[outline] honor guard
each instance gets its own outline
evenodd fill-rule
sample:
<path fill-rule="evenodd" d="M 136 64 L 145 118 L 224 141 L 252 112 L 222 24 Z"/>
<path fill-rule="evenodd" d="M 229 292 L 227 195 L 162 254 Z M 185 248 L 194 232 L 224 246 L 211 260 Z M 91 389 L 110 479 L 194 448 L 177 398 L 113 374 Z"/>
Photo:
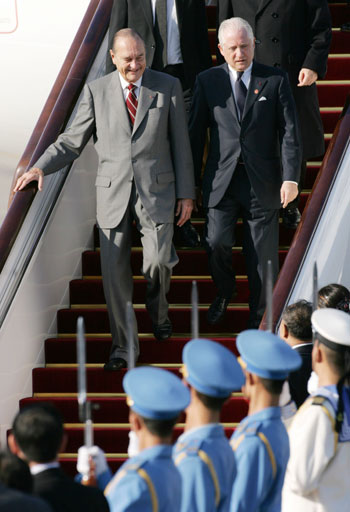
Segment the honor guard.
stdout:
<path fill-rule="evenodd" d="M 279 397 L 285 380 L 291 372 L 300 367 L 301 361 L 300 355 L 277 336 L 269 332 L 258 330 L 248 330 L 241 333 L 237 338 L 237 346 L 241 356 L 239 360 L 245 373 L 245 384 L 242 390 L 249 401 L 248 416 L 241 422 L 232 437 L 230 443 L 236 457 L 237 473 L 233 486 L 230 510 L 234 512 L 260 512 L 264 511 L 273 512 L 281 512 L 281 492 L 286 468 L 289 456 L 289 445 L 287 432 L 281 420 L 281 414 L 279 405 Z"/>
<path fill-rule="evenodd" d="M 127 372 L 123 380 L 123 386 L 128 398 L 128 404 L 130 408 L 129 418 L 132 430 L 137 434 L 139 446 L 139 454 L 124 463 L 106 488 L 105 492 L 111 512 L 135 511 L 146 512 L 179 512 L 181 503 L 181 477 L 173 462 L 171 441 L 173 428 L 181 412 L 188 406 L 190 399 L 189 391 L 177 376 L 167 371 L 152 367 L 139 367 Z"/>
<path fill-rule="evenodd" d="M 174 448 L 173 458 L 182 478 L 182 499 L 181 512 L 214 511 L 228 511 L 232 487 L 236 472 L 235 458 L 220 422 L 220 414 L 223 405 L 231 395 L 232 391 L 240 389 L 244 380 L 243 373 L 234 355 L 222 345 L 206 339 L 195 339 L 186 344 L 183 351 L 183 366 L 182 373 L 191 393 L 191 402 L 186 411 L 185 431 L 178 440 Z"/>
<path fill-rule="evenodd" d="M 313 369 L 318 378 L 318 387 L 300 408 L 293 421 L 289 434 L 291 455 L 288 464 L 282 498 L 282 512 L 296 511 L 301 512 L 342 512 L 349 510 L 350 438 L 350 394 L 349 389 L 350 367 L 350 317 L 348 313 L 334 309 L 319 309 L 314 312 L 311 318 L 314 336 L 314 345 L 312 355 Z"/>

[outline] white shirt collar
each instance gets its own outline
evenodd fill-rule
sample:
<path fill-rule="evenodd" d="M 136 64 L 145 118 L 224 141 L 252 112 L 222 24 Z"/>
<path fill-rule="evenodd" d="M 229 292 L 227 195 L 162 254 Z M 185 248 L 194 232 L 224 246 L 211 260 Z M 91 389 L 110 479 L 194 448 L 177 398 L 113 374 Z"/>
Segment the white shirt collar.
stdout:
<path fill-rule="evenodd" d="M 245 70 L 242 76 L 242 79 L 245 84 L 250 82 L 251 75 L 253 63 L 254 62 L 252 62 L 249 67 Z M 230 75 L 234 80 L 235 81 L 237 80 L 237 76 L 238 72 L 233 68 L 229 65 L 228 66 Z"/>
<path fill-rule="evenodd" d="M 118 72 L 119 76 L 122 89 L 123 89 L 123 91 L 128 87 L 130 83 L 124 79 L 122 75 L 121 75 L 119 71 Z M 142 87 L 141 86 L 142 80 L 142 76 L 135 82 L 133 82 L 133 86 L 134 85 L 138 88 Z"/>
<path fill-rule="evenodd" d="M 312 345 L 312 342 L 305 342 L 307 343 L 302 343 L 292 346 L 293 350 L 294 349 L 308 345 Z"/>
<path fill-rule="evenodd" d="M 57 468 L 59 468 L 60 467 L 59 462 L 55 461 L 56 462 L 45 463 L 41 463 L 35 464 L 30 466 L 30 471 L 32 475 L 36 475 L 48 469 Z"/>

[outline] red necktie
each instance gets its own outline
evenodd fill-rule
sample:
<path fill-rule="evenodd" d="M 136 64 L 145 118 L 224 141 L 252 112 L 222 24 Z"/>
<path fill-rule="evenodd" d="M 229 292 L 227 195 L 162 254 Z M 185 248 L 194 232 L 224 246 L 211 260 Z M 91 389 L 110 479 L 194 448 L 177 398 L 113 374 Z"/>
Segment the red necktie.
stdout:
<path fill-rule="evenodd" d="M 136 86 L 133 84 L 129 84 L 128 86 L 129 92 L 126 99 L 126 103 L 129 115 L 130 120 L 132 125 L 134 125 L 136 114 L 138 102 L 134 91 L 135 91 Z"/>

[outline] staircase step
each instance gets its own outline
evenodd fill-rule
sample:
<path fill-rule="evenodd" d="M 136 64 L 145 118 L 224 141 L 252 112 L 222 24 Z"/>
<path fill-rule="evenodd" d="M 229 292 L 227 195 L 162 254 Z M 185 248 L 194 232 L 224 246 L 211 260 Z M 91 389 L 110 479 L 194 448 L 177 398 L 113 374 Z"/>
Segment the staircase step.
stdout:
<path fill-rule="evenodd" d="M 138 360 L 138 364 L 144 364 L 161 363 L 165 361 L 168 363 L 181 363 L 183 346 L 190 340 L 190 336 L 181 338 L 175 336 L 170 339 L 160 342 L 151 338 L 140 340 L 140 356 Z M 45 358 L 46 364 L 63 363 L 71 364 L 77 362 L 76 351 L 76 337 L 70 338 L 53 338 L 45 340 Z M 111 346 L 111 337 L 103 338 L 94 337 L 96 338 L 87 338 L 86 342 L 87 348 L 86 363 L 104 363 L 108 360 Z M 235 338 L 215 337 L 210 337 L 225 346 L 237 355 L 239 354 L 236 348 Z"/>
<path fill-rule="evenodd" d="M 342 111 L 342 108 L 338 107 L 329 108 L 325 107 L 324 107 L 320 109 L 321 111 L 321 117 L 323 124 L 324 132 L 327 133 L 333 133 L 335 129 L 335 127 L 339 119 L 340 115 Z M 350 59 L 349 61 L 349 67 L 350 65 Z"/>
<path fill-rule="evenodd" d="M 327 73 L 325 79 L 328 80 L 350 80 L 350 44 L 347 48 L 349 54 L 343 55 L 345 54 L 330 54 L 328 59 L 327 66 Z"/>
<path fill-rule="evenodd" d="M 179 261 L 174 268 L 173 276 L 208 276 L 208 263 L 207 256 L 204 250 L 200 249 L 190 251 L 186 250 L 178 250 Z M 101 276 L 100 255 L 98 251 L 84 251 L 82 258 L 82 272 L 84 276 Z M 246 271 L 244 259 L 241 249 L 234 249 L 232 258 L 234 267 L 237 275 L 246 275 Z M 142 265 L 142 252 L 141 248 L 133 248 L 131 256 L 131 263 L 134 275 L 139 276 Z M 282 265 L 286 255 L 286 250 L 279 250 L 280 266 Z"/>
<path fill-rule="evenodd" d="M 33 369 L 33 393 L 77 393 L 77 367 L 49 368 L 37 368 Z M 87 368 L 87 372 L 88 392 L 93 394 L 98 393 L 124 393 L 122 385 L 122 380 L 127 370 L 123 370 L 116 372 L 106 372 L 102 368 Z M 172 368 L 166 367 L 167 370 L 182 378 L 179 368 Z"/>
<path fill-rule="evenodd" d="M 85 308 L 80 309 L 63 309 L 58 311 L 57 318 L 58 333 L 75 333 L 77 318 L 81 315 L 85 321 L 86 332 L 94 334 L 105 333 L 110 333 L 107 308 L 89 309 Z M 239 306 L 229 305 L 225 316 L 221 323 L 215 326 L 214 329 L 216 333 L 239 332 L 246 328 L 248 317 L 248 309 L 247 305 Z M 183 306 L 175 307 L 170 304 L 169 313 L 169 317 L 173 324 L 173 333 L 191 332 L 191 310 L 190 306 Z M 152 332 L 152 325 L 148 313 L 144 307 L 134 307 L 140 331 L 141 332 Z M 201 328 L 201 332 L 211 332 L 214 327 L 208 324 L 206 318 L 208 306 L 199 306 L 199 320 Z"/>
<path fill-rule="evenodd" d="M 342 31 L 338 28 L 333 28 L 332 33 L 332 40 L 331 44 L 330 53 L 334 54 L 339 54 L 344 53 L 344 51 L 348 52 L 350 47 L 350 32 Z M 343 20 L 342 24 L 346 21 L 349 21 L 349 17 L 348 20 Z"/>
<path fill-rule="evenodd" d="M 114 398 L 97 398 L 90 400 L 99 407 L 93 413 L 93 419 L 95 423 L 128 423 L 129 419 L 129 407 L 127 406 L 125 397 L 118 397 Z M 20 400 L 20 408 L 22 408 L 37 403 L 51 403 L 59 409 L 63 417 L 64 423 L 79 423 L 79 412 L 77 398 L 33 398 L 31 397 Z M 233 396 L 224 404 L 221 416 L 221 421 L 226 422 L 237 422 L 247 414 L 248 406 L 247 402 L 242 396 Z M 184 413 L 179 417 L 179 423 L 184 423 Z"/>
<path fill-rule="evenodd" d="M 72 305 L 81 304 L 79 305 L 96 304 L 105 304 L 105 299 L 103 291 L 102 279 L 78 279 L 70 282 L 70 300 Z M 184 279 L 172 279 L 170 290 L 167 296 L 169 303 L 184 303 L 189 302 L 191 296 L 192 282 L 191 277 Z M 209 302 L 216 294 L 215 286 L 209 275 L 205 278 L 196 279 L 198 288 L 198 294 L 200 302 Z M 246 276 L 236 280 L 237 288 L 237 295 L 232 302 L 238 303 L 247 303 L 249 298 L 248 282 Z M 133 300 L 136 304 L 145 302 L 145 298 L 147 282 L 143 277 L 134 280 L 134 291 Z"/>
<path fill-rule="evenodd" d="M 349 94 L 350 84 L 350 80 L 325 80 L 317 82 L 317 87 L 319 99 L 319 102 L 322 107 L 343 107 L 345 103 L 347 95 Z"/>

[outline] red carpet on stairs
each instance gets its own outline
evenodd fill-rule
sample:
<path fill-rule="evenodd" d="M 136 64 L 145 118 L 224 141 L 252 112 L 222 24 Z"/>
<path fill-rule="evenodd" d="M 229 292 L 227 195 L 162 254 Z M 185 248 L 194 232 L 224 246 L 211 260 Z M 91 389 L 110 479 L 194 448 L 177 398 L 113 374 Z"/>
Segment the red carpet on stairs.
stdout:
<path fill-rule="evenodd" d="M 68 436 L 67 452 L 61 455 L 62 464 L 68 472 L 75 474 L 76 453 L 83 440 L 82 426 L 79 422 L 76 396 L 77 384 L 75 330 L 77 317 L 81 315 L 85 318 L 87 338 L 88 390 L 89 398 L 99 406 L 94 414 L 96 443 L 106 451 L 113 471 L 117 468 L 125 458 L 128 444 L 128 411 L 121 383 L 124 373 L 104 373 L 102 366 L 108 357 L 111 340 L 102 286 L 97 232 L 95 227 L 94 237 L 95 248 L 82 254 L 82 277 L 70 283 L 70 308 L 59 310 L 57 316 L 57 337 L 45 341 L 46 367 L 33 369 L 33 396 L 20 401 L 21 408 L 34 401 L 51 401 L 62 411 Z M 200 310 L 200 335 L 215 339 L 236 353 L 235 335 L 245 327 L 248 319 L 248 288 L 242 249 L 242 224 L 237 227 L 235 247 L 231 255 L 238 275 L 238 294 L 230 306 L 224 322 L 213 329 L 205 320 L 208 306 L 215 295 L 214 287 L 208 274 L 207 259 L 203 250 L 191 250 L 184 248 L 177 250 L 180 260 L 175 269 L 169 296 L 170 316 L 174 326 L 174 336 L 166 342 L 158 342 L 153 338 L 150 320 L 144 308 L 145 282 L 140 273 L 142 254 L 138 235 L 135 229 L 132 262 L 134 274 L 134 303 L 139 326 L 141 352 L 138 364 L 159 364 L 178 374 L 183 346 L 190 338 L 191 315 L 190 310 L 191 282 L 195 278 L 198 283 Z M 350 19 L 350 8 L 344 3 L 332 3 L 330 7 L 334 26 L 333 39 L 326 80 L 318 83 L 319 98 L 325 133 L 325 143 L 328 144 L 350 87 L 350 33 L 339 31 L 340 25 Z M 240 394 L 235 394 L 225 406 L 222 416 L 227 435 L 231 434 L 236 424 L 247 414 L 247 403 Z M 309 162 L 305 185 L 300 205 L 303 209 L 320 167 L 319 162 Z M 282 266 L 294 232 L 280 227 L 280 264 Z M 215 7 L 207 7 L 212 49 L 215 54 Z M 199 216 L 193 221 L 200 234 L 203 229 L 203 219 Z M 176 437 L 181 433 L 181 424 L 176 430 Z"/>

